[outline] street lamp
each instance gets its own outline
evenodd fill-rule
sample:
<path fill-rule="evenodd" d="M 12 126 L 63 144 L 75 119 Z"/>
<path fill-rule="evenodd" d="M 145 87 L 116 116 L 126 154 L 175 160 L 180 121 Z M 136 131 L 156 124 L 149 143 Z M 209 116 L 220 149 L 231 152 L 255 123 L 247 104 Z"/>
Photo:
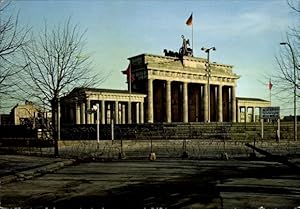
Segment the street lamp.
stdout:
<path fill-rule="evenodd" d="M 93 105 L 92 110 L 92 112 L 96 112 L 97 116 L 97 142 L 99 146 L 100 140 L 100 117 L 99 119 L 100 115 L 100 110 L 99 103 L 95 104 L 97 105 Z"/>
<path fill-rule="evenodd" d="M 207 80 L 207 102 L 208 110 L 207 114 L 208 114 L 207 118 L 207 122 L 210 122 L 210 78 L 211 74 L 210 63 L 209 59 L 210 57 L 210 50 L 216 51 L 215 50 L 217 49 L 214 47 L 206 48 L 202 47 L 201 50 L 205 52 L 206 54 L 207 52 L 207 62 L 206 66 Z"/>
<path fill-rule="evenodd" d="M 280 45 L 286 45 L 288 46 L 290 50 L 292 55 L 294 75 L 294 141 L 297 141 L 297 122 L 296 105 L 296 86 L 297 82 L 296 77 L 296 66 L 294 53 L 292 48 L 290 44 L 286 42 L 281 42 Z"/>

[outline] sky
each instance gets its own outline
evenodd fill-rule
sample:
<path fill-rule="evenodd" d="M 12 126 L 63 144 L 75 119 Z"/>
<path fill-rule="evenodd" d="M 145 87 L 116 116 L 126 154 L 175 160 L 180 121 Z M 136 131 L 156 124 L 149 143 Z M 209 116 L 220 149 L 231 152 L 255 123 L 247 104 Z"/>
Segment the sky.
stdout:
<path fill-rule="evenodd" d="M 42 30 L 45 20 L 50 27 L 63 23 L 69 16 L 74 24 L 79 24 L 82 30 L 87 30 L 85 35 L 86 47 L 86 52 L 90 55 L 93 62 L 92 70 L 100 73 L 107 79 L 98 86 L 102 88 L 126 89 L 126 79 L 121 71 L 127 68 L 128 58 L 143 53 L 163 55 L 163 49 L 177 51 L 181 46 L 182 42 L 181 35 L 191 39 L 192 33 L 191 28 L 184 23 L 193 12 L 193 36 L 194 56 L 206 58 L 206 54 L 200 48 L 215 46 L 217 50 L 210 53 L 210 61 L 219 63 L 233 65 L 234 72 L 241 76 L 237 83 L 237 97 L 251 97 L 269 100 L 268 82 L 277 69 L 275 57 L 280 51 L 280 42 L 284 41 L 289 27 L 296 25 L 299 18 L 288 6 L 286 0 L 220 0 L 216 1 L 204 0 L 168 0 L 164 1 L 156 0 L 12 0 L 10 12 L 19 12 L 20 24 L 29 26 L 36 31 Z M 272 106 L 282 105 L 273 96 Z M 287 111 L 290 107 L 286 105 L 280 108 Z M 276 83 L 273 83 L 273 88 L 276 88 Z"/>

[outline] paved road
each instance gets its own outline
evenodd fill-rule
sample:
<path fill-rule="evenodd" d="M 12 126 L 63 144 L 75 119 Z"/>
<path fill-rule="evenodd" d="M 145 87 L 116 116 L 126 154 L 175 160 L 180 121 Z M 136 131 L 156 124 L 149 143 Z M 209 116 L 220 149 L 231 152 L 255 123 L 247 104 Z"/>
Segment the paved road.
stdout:
<path fill-rule="evenodd" d="M 44 166 L 58 162 L 60 162 L 65 159 L 56 158 L 44 157 L 31 156 L 13 155 L 7 155 L 4 154 L 0 155 L 0 177 L 6 176 L 8 175 L 12 175 L 18 172 L 26 171 L 27 170 L 37 168 L 43 166 Z"/>
<path fill-rule="evenodd" d="M 194 161 L 168 160 L 151 162 L 147 161 L 98 162 L 82 163 L 78 165 L 65 167 L 53 173 L 49 173 L 29 180 L 2 185 L 0 191 L 1 207 L 40 208 L 50 207 L 61 208 L 153 208 L 258 208 L 262 206 L 266 208 L 292 208 L 300 206 L 300 175 L 293 170 L 278 163 L 259 161 Z"/>

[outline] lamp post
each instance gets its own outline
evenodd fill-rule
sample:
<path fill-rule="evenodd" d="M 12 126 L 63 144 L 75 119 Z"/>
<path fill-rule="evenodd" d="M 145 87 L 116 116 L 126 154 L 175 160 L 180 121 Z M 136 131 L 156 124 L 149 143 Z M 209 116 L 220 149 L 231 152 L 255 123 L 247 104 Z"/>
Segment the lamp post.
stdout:
<path fill-rule="evenodd" d="M 97 142 L 99 147 L 100 139 L 100 117 L 99 119 L 100 115 L 100 110 L 99 103 L 95 104 L 97 105 L 93 105 L 92 109 L 92 113 L 93 112 L 97 114 L 97 123 L 96 121 L 97 125 Z"/>
<path fill-rule="evenodd" d="M 210 57 L 210 50 L 216 51 L 215 50 L 217 49 L 214 47 L 206 48 L 202 47 L 201 50 L 205 52 L 206 54 L 207 52 L 207 62 L 206 66 L 207 80 L 207 103 L 208 109 L 207 114 L 208 114 L 207 118 L 207 122 L 210 122 L 210 78 L 211 74 L 210 63 L 209 59 Z"/>
<path fill-rule="evenodd" d="M 293 50 L 291 46 L 288 42 L 281 42 L 280 45 L 287 45 L 289 48 L 291 52 L 292 56 L 294 72 L 293 71 L 294 75 L 294 141 L 297 141 L 297 121 L 296 104 L 296 86 L 297 82 L 296 77 L 296 67 L 295 58 Z"/>

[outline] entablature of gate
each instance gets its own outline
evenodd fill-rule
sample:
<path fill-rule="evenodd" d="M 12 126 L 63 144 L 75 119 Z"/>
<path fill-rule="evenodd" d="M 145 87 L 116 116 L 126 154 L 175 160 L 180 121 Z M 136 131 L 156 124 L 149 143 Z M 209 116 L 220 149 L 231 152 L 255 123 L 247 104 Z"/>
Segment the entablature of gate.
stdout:
<path fill-rule="evenodd" d="M 206 83 L 207 81 L 207 75 L 202 73 L 194 73 L 170 71 L 163 70 L 163 71 L 159 69 L 150 69 L 152 70 L 148 70 L 148 79 L 157 80 L 178 81 L 182 82 L 195 83 Z M 213 75 L 211 75 L 210 79 L 210 83 L 220 85 L 220 84 L 233 86 L 236 83 L 237 77 L 233 76 Z"/>
<path fill-rule="evenodd" d="M 207 60 L 202 58 L 189 57 L 185 57 L 181 60 L 176 57 L 161 56 L 157 55 L 142 54 L 128 59 L 131 63 L 132 72 L 135 77 L 141 80 L 145 79 L 177 81 L 185 82 L 198 83 L 207 83 L 207 69 L 206 71 Z M 227 85 L 231 85 L 231 86 L 236 84 L 236 80 L 240 78 L 237 74 L 233 73 L 233 66 L 215 63 L 210 63 L 210 80 L 211 84 L 221 85 L 219 84 Z"/>
<path fill-rule="evenodd" d="M 76 102 L 82 103 L 88 100 L 103 101 L 112 101 L 127 102 L 131 101 L 132 102 L 136 102 L 143 103 L 146 96 L 145 94 L 142 94 L 134 92 L 130 92 L 126 90 L 103 89 L 91 88 L 82 88 L 78 87 L 73 89 L 68 95 L 62 98 L 62 100 L 69 103 Z"/>
<path fill-rule="evenodd" d="M 89 100 L 102 101 L 110 101 L 127 102 L 129 101 L 134 102 L 138 102 L 143 103 L 146 96 L 147 95 L 132 93 L 130 94 L 129 92 L 126 94 L 111 93 L 105 92 L 98 93 L 92 92 L 86 92 L 86 94 Z"/>

